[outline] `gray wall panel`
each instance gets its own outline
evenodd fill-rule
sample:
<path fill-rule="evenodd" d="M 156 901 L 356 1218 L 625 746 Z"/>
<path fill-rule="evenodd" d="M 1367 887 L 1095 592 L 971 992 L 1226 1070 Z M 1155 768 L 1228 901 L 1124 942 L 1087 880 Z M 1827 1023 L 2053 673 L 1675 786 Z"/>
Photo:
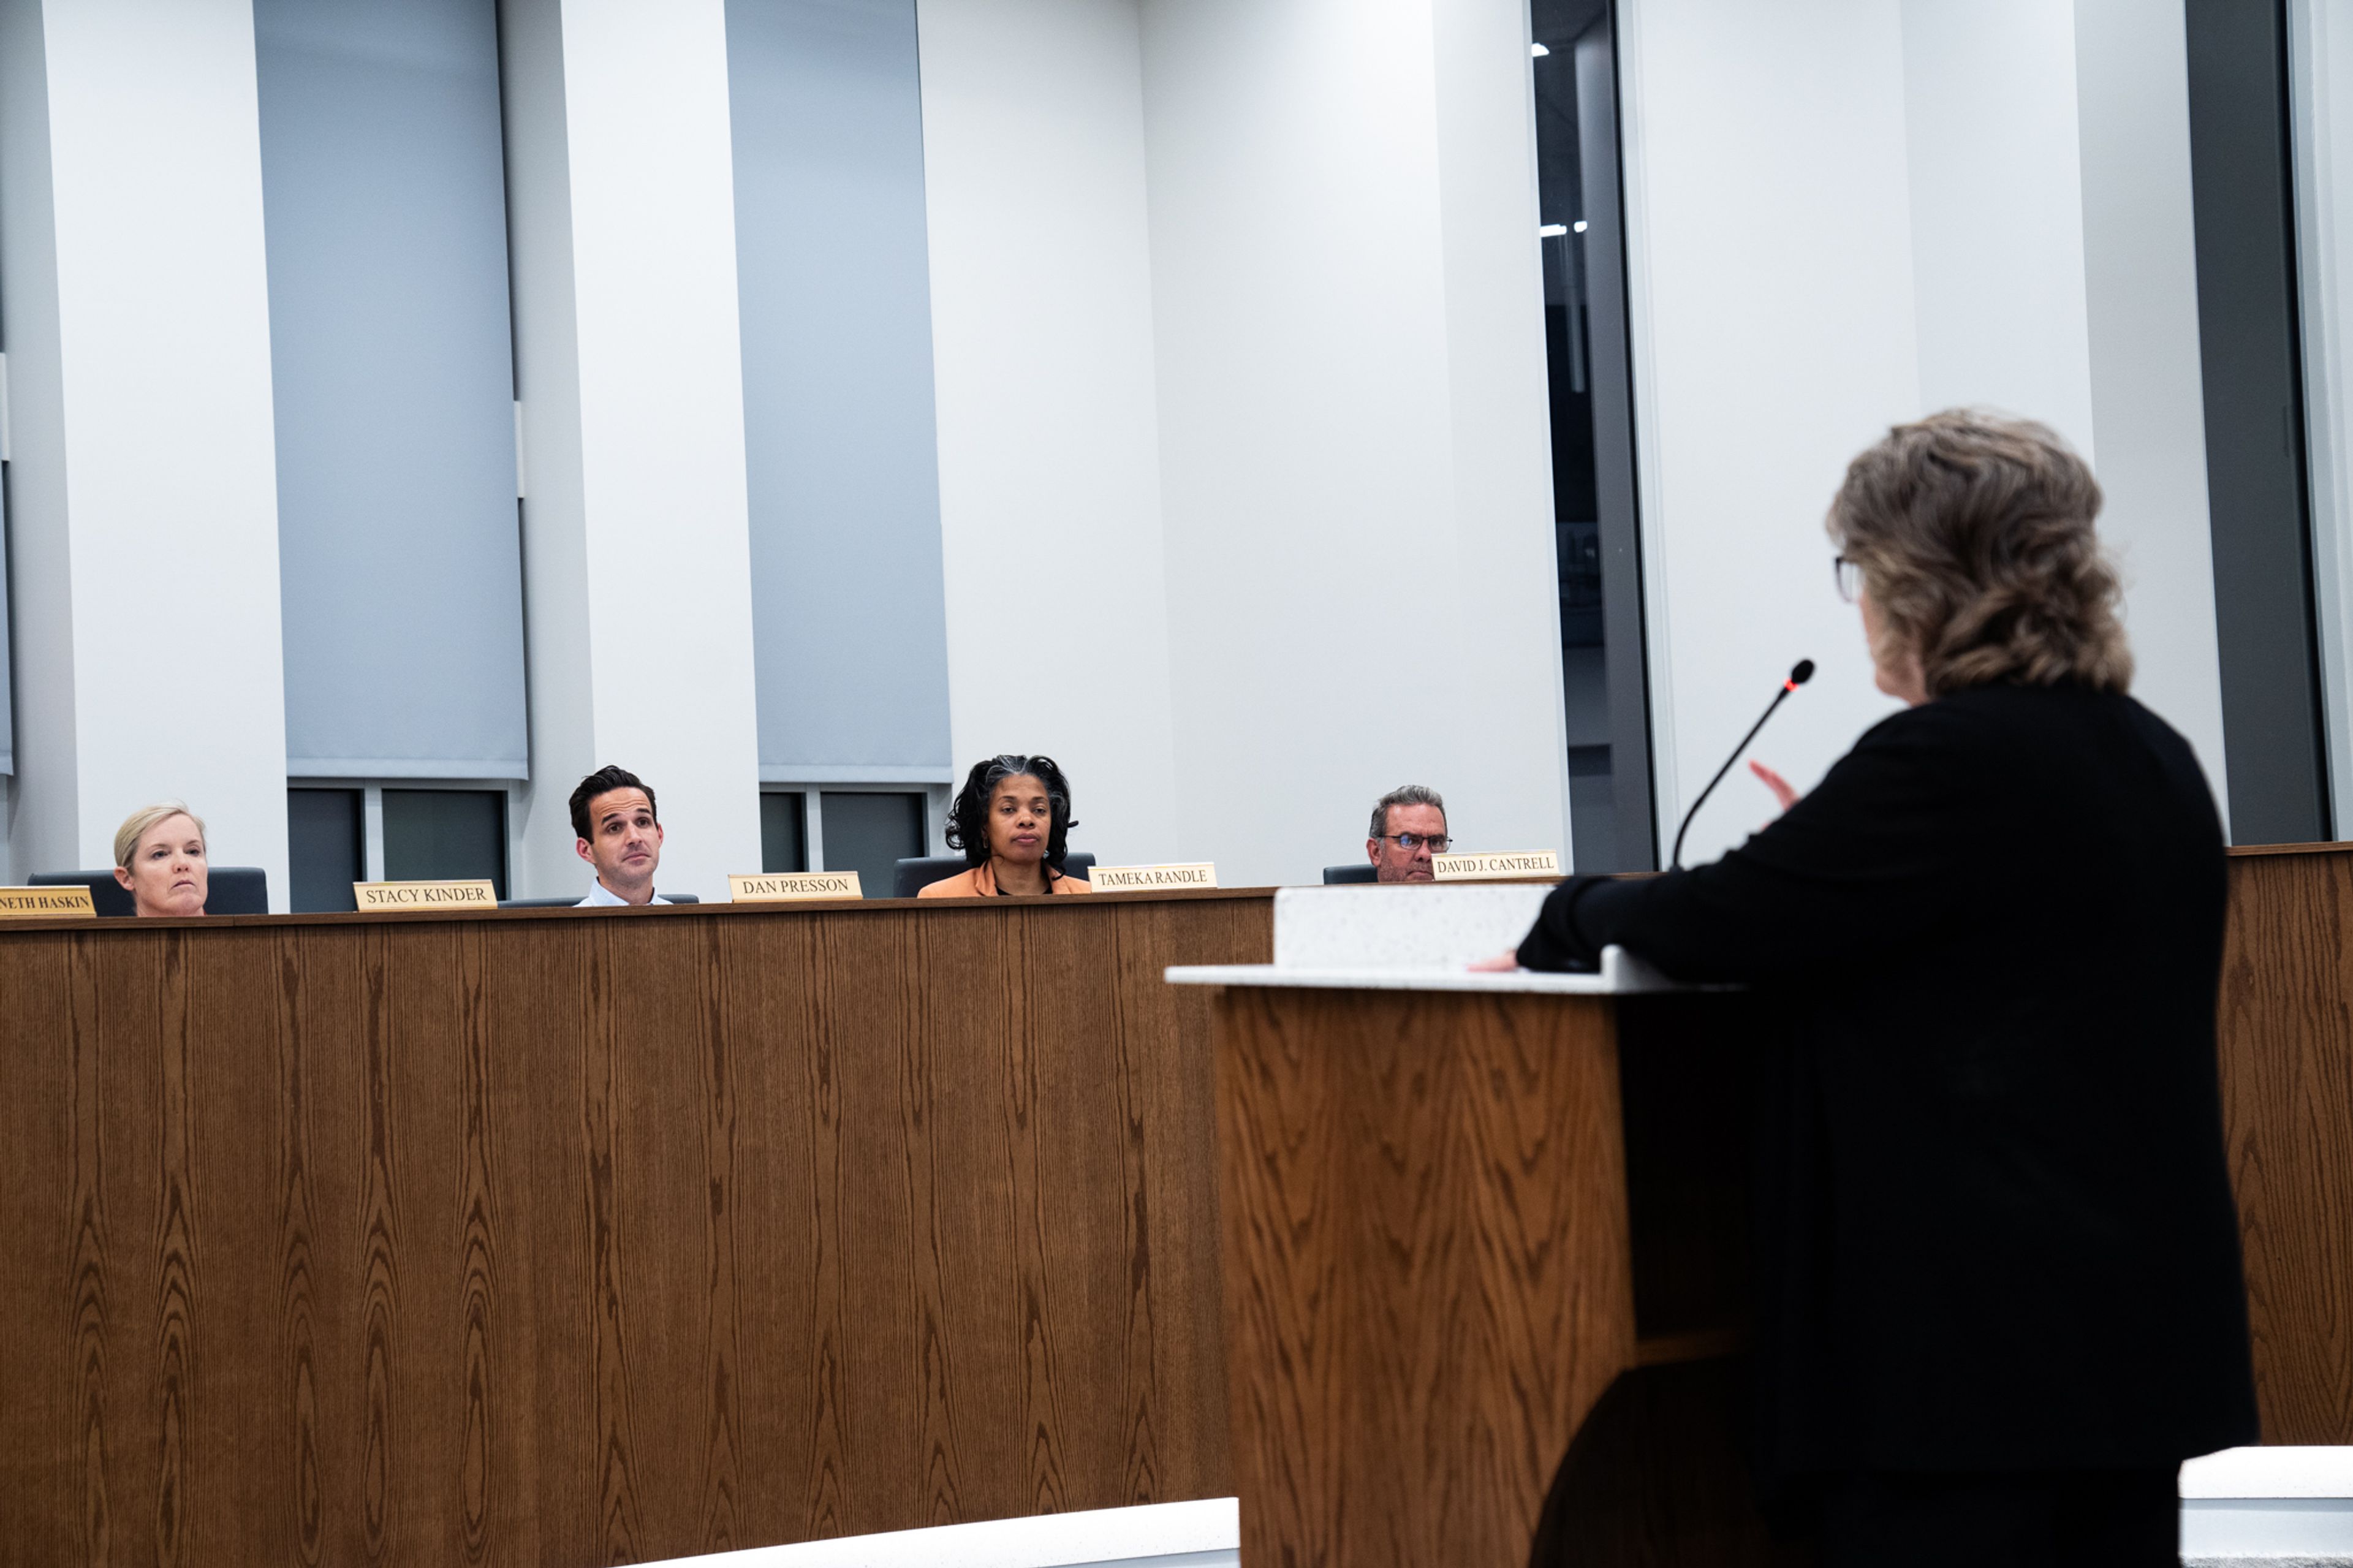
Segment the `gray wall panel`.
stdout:
<path fill-rule="evenodd" d="M 764 769 L 947 766 L 949 731 L 917 47 L 913 0 L 729 0 L 726 8 L 736 208 L 761 763 Z"/>
<path fill-rule="evenodd" d="M 524 777 L 528 762 L 497 31 L 492 0 L 255 0 L 276 422 L 290 773 L 300 776 Z"/>
<path fill-rule="evenodd" d="M 5 487 L 0 487 L 0 774 L 14 774 L 11 640 L 9 622 L 9 587 L 5 547 L 7 521 L 5 501 Z"/>

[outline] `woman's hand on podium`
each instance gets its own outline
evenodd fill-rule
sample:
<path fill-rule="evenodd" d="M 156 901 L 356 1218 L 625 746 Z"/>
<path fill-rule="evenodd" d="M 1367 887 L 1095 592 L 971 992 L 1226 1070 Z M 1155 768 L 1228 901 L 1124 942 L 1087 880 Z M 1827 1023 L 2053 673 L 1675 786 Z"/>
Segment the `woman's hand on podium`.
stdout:
<path fill-rule="evenodd" d="M 1501 953 L 1471 962 L 1467 966 L 1468 972 L 1483 973 L 1511 973 L 1518 971 L 1521 967 L 1515 950 L 1507 950 Z"/>

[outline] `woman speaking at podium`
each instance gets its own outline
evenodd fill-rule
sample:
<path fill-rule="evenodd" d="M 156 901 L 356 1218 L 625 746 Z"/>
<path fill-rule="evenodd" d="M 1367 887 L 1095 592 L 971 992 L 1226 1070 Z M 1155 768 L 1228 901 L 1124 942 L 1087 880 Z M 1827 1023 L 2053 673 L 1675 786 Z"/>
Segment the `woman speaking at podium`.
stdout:
<path fill-rule="evenodd" d="M 1827 518 L 1842 589 L 1858 606 L 1880 688 L 1908 705 L 1873 729 L 1776 823 L 1713 864 L 1646 880 L 1573 879 L 1554 892 L 1516 956 L 1531 969 L 1588 968 L 1613 942 L 1691 982 L 1738 982 L 1781 999 L 1794 1022 L 1789 1080 L 1768 1132 L 1777 1152 L 1757 1363 L 1768 1484 L 1818 1500 L 1825 1564 L 2177 1563 L 2177 1467 L 2185 1458 L 2258 1439 L 2238 1237 L 2221 1127 L 2214 1027 L 2226 900 L 2223 831 L 2190 746 L 2126 692 L 2133 666 L 2094 524 L 2102 493 L 2084 462 L 2042 426 L 1954 411 L 1898 428 L 1853 461 Z"/>

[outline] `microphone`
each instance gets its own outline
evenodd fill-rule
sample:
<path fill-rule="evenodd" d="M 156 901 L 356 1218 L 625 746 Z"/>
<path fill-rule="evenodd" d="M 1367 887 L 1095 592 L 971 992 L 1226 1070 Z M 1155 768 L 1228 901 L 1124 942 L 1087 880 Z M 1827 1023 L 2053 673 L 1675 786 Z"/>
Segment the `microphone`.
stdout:
<path fill-rule="evenodd" d="M 1701 806 L 1787 697 L 1810 679 L 1815 671 L 1814 661 L 1801 658 L 1794 667 L 1761 716 L 1743 738 L 1685 814 L 1675 838 L 1669 868 L 1680 868 L 1681 851 L 1690 825 Z"/>

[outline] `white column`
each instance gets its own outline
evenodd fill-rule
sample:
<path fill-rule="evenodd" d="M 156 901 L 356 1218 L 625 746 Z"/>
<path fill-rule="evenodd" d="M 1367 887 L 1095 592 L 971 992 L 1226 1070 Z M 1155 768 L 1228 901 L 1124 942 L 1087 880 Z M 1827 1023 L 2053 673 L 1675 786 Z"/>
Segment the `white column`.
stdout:
<path fill-rule="evenodd" d="M 1314 880 L 1323 864 L 1358 859 L 1370 802 L 1409 781 L 1444 792 L 1453 829 L 1473 847 L 1568 847 L 1528 45 L 1524 7 L 1503 0 L 1146 0 L 1145 74 L 1177 753 L 1204 798 L 1187 827 L 1232 880 Z"/>
<path fill-rule="evenodd" d="M 1662 834 L 1771 694 L 1771 680 L 1797 656 L 1815 657 L 1822 673 L 1775 721 L 1759 751 L 1804 785 L 1894 705 L 1873 691 L 1853 613 L 1834 599 L 1820 522 L 1848 459 L 1894 423 L 1956 403 L 1989 405 L 2050 423 L 2092 458 L 2108 497 L 2100 529 L 2122 565 L 2139 697 L 2192 742 L 2219 798 L 2225 785 L 2205 479 L 2181 7 L 2089 0 L 2066 7 L 2003 0 L 1961 10 L 1924 0 L 1796 0 L 1766 12 L 1735 0 L 1640 0 L 1621 11 L 1637 396 Z M 1689 858 L 1711 857 L 1770 815 L 1770 803 L 1736 776 L 1694 826 Z"/>
<path fill-rule="evenodd" d="M 288 904 L 285 746 L 270 363 L 253 29 L 248 0 L 5 0 L 0 6 L 0 274 L 9 367 L 18 747 L 11 835 L 12 865 L 21 873 L 110 865 L 113 828 L 132 810 L 163 797 L 182 797 L 208 820 L 214 859 L 266 868 L 274 908 Z"/>
<path fill-rule="evenodd" d="M 2073 58 L 2078 93 L 2092 412 L 2098 474 L 2107 499 L 2100 528 L 2120 560 L 2126 584 L 2126 619 L 2137 662 L 2134 694 L 2182 732 L 2194 746 L 2227 826 L 2229 820 L 2207 479 L 2190 164 L 2185 29 L 2181 0 L 2076 0 Z"/>
<path fill-rule="evenodd" d="M 1894 704 L 1875 692 L 1854 611 L 1837 599 L 1821 518 L 1852 454 L 1919 409 L 1904 94 L 1904 43 L 1897 0 L 1796 0 L 1763 8 L 1731 0 L 1639 0 L 1620 9 L 1620 39 L 1637 444 L 1661 843 L 1671 840 L 1682 815 L 1799 658 L 1815 658 L 1820 673 L 1774 721 L 1756 752 L 1806 785 Z M 1730 777 L 1693 826 L 1685 860 L 1711 859 L 1773 815 L 1773 802 L 1751 780 Z"/>
<path fill-rule="evenodd" d="M 2180 5 L 2083 0 L 2070 8 L 2033 0 L 1989 0 L 1963 10 L 1934 0 L 1903 0 L 1905 108 L 1921 408 L 1985 404 L 2048 422 L 2094 463 L 2108 499 L 2099 526 L 2126 578 L 2125 616 L 2137 662 L 2135 694 L 2183 732 L 2198 752 L 2219 802 L 2226 794 L 2206 477 L 2190 184 L 2184 27 Z"/>
<path fill-rule="evenodd" d="M 918 8 L 952 742 L 956 768 L 1001 751 L 1045 751 L 1070 774 L 1079 826 L 1072 842 L 1113 865 L 1180 858 L 1154 373 L 1153 300 L 1136 8 L 1089 0 L 944 0 Z"/>
<path fill-rule="evenodd" d="M 1905 129 L 1922 408 L 1989 405 L 2044 421 L 2094 461 L 2073 19 L 2068 8 L 2039 0 L 1987 0 L 1959 8 L 1935 0 L 1903 0 Z"/>
<path fill-rule="evenodd" d="M 607 763 L 633 770 L 653 787 L 668 837 L 658 888 L 723 898 L 726 875 L 759 868 L 758 761 L 723 0 L 519 0 L 501 8 L 515 321 L 527 492 L 523 505 L 533 781 L 524 799 L 518 891 L 547 897 L 586 887 L 590 875 L 575 856 L 565 801 L 580 776 Z"/>

